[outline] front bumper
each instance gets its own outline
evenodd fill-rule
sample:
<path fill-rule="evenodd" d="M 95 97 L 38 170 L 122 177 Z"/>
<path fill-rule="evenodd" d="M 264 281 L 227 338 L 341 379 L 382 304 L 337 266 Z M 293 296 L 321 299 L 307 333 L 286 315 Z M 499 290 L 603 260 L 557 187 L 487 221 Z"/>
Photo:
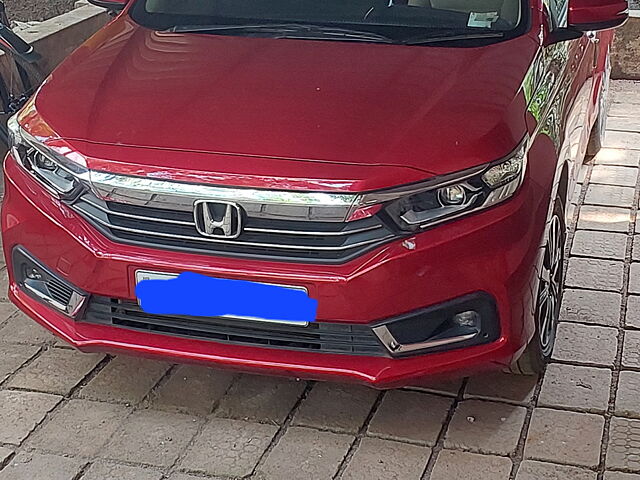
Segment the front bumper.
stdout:
<path fill-rule="evenodd" d="M 415 249 L 408 250 L 401 241 L 390 243 L 340 266 L 233 259 L 123 245 L 108 240 L 69 208 L 44 193 L 41 187 L 21 169 L 9 154 L 5 163 L 5 197 L 2 213 L 2 228 L 10 282 L 10 299 L 31 317 L 82 351 L 128 352 L 148 356 L 158 356 L 180 362 L 197 362 L 256 372 L 319 379 L 329 378 L 362 382 L 381 387 L 417 384 L 427 377 L 454 372 L 463 373 L 508 365 L 520 354 L 533 332 L 531 291 L 535 291 L 535 270 L 547 209 L 545 198 L 533 182 L 526 180 L 517 196 L 503 205 L 414 236 Z M 227 344 L 212 341 L 163 335 L 89 323 L 79 323 L 35 300 L 18 287 L 11 268 L 11 253 L 18 244 L 22 246 L 61 277 L 92 295 L 135 300 L 135 271 L 139 269 L 167 272 L 191 271 L 214 276 L 306 287 L 310 296 L 319 300 L 318 321 L 366 325 L 478 292 L 485 292 L 494 299 L 500 324 L 500 337 L 492 343 L 442 352 L 399 358 L 320 353 Z"/>

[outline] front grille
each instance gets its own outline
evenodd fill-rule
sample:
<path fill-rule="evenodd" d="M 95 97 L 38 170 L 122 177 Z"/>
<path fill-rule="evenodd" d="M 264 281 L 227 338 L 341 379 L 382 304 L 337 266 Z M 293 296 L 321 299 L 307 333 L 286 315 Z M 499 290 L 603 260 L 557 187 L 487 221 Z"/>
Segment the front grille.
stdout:
<path fill-rule="evenodd" d="M 219 317 L 207 318 L 147 314 L 134 302 L 96 296 L 92 296 L 81 322 L 86 322 L 120 327 L 152 333 L 208 340 L 225 343 L 267 347 L 272 348 L 342 354 L 376 356 L 386 356 L 386 351 L 369 326 L 361 325 L 316 322 L 303 326 L 262 322 Z"/>
<path fill-rule="evenodd" d="M 244 220 L 244 229 L 237 239 L 224 239 L 203 237 L 196 229 L 192 211 L 166 209 L 101 200 L 91 193 L 86 193 L 71 206 L 107 236 L 120 242 L 167 249 L 192 251 L 221 255 L 265 257 L 288 260 L 334 262 L 344 262 L 394 238 L 394 233 L 375 216 L 347 223 L 266 218 L 247 216 Z"/>

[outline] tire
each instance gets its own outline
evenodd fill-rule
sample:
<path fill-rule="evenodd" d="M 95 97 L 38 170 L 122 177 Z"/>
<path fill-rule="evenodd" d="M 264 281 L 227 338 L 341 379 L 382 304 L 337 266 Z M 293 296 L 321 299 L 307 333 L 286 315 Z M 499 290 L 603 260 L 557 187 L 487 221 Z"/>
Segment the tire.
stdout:
<path fill-rule="evenodd" d="M 510 373 L 522 375 L 537 375 L 543 372 L 552 355 L 555 341 L 564 285 L 564 254 L 566 238 L 566 229 L 564 219 L 564 207 L 561 199 L 557 198 L 547 234 L 545 245 L 544 257 L 536 299 L 535 314 L 536 329 L 533 337 L 521 356 L 509 369 Z"/>
<path fill-rule="evenodd" d="M 607 49 L 607 56 L 600 89 L 598 101 L 598 116 L 592 128 L 590 136 L 585 159 L 588 160 L 594 157 L 600 151 L 603 146 L 606 132 L 606 128 L 609 105 L 608 97 L 610 80 L 610 74 L 611 68 L 609 51 Z"/>

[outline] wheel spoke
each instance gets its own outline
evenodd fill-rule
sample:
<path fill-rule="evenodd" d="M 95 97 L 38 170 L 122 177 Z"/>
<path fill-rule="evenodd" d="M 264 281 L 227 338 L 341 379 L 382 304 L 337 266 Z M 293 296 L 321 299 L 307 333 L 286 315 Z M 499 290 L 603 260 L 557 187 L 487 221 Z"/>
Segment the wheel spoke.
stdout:
<path fill-rule="evenodd" d="M 550 296 L 550 284 L 546 283 L 544 287 L 540 290 L 538 297 L 538 303 L 539 307 L 546 306 L 548 302 L 548 300 Z"/>

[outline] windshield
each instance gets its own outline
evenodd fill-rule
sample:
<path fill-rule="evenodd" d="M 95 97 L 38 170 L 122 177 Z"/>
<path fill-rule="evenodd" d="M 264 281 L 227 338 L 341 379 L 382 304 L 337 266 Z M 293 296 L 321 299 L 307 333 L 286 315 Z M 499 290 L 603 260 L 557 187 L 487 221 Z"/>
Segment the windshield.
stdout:
<path fill-rule="evenodd" d="M 228 25 L 255 25 L 292 23 L 348 28 L 385 35 L 390 38 L 399 38 L 415 35 L 436 35 L 444 30 L 473 34 L 481 33 L 515 33 L 523 28 L 526 21 L 526 0 L 137 0 L 130 13 L 134 20 L 145 26 L 159 30 L 175 29 L 181 31 L 211 26 L 211 33 L 231 35 L 243 35 L 240 29 L 214 30 L 213 27 Z"/>

